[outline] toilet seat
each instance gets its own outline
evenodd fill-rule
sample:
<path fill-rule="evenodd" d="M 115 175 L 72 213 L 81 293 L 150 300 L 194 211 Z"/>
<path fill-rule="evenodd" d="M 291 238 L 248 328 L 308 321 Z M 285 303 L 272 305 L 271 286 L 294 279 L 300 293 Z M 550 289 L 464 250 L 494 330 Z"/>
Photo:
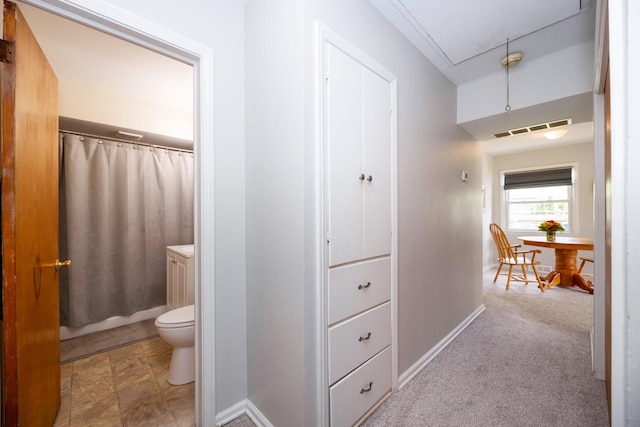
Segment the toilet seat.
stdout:
<path fill-rule="evenodd" d="M 194 305 L 189 305 L 187 306 L 178 308 L 167 312 L 161 315 L 157 318 L 155 323 L 157 327 L 169 329 L 172 328 L 181 328 L 194 326 L 194 320 L 195 316 L 194 309 Z"/>

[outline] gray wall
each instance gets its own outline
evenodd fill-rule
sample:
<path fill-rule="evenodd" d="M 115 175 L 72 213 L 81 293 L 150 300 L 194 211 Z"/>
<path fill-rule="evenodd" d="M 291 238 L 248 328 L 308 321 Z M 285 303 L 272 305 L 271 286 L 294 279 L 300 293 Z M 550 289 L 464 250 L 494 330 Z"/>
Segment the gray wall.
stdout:
<path fill-rule="evenodd" d="M 251 0 L 247 7 L 249 31 L 263 28 L 283 49 L 293 47 L 292 56 L 280 63 L 259 52 L 259 41 L 246 45 L 254 50 L 246 89 L 281 84 L 291 106 L 279 113 L 269 112 L 269 105 L 254 92 L 245 99 L 256 103 L 257 111 L 248 106 L 246 124 L 244 113 L 244 3 L 237 0 L 186 0 L 180 3 L 179 14 L 174 4 L 145 0 L 107 0 L 113 5 L 215 49 L 215 232 L 216 312 L 217 323 L 216 338 L 217 407 L 219 412 L 247 397 L 246 372 L 250 370 L 250 395 L 261 396 L 260 407 L 270 414 L 295 393 L 311 393 L 303 384 L 315 375 L 309 367 L 302 368 L 301 338 L 306 344 L 315 342 L 309 330 L 318 330 L 303 305 L 317 290 L 314 275 L 313 209 L 306 186 L 313 188 L 313 178 L 305 176 L 303 184 L 290 182 L 296 178 L 273 173 L 261 177 L 249 170 L 268 149 L 260 147 L 256 130 L 248 144 L 245 167 L 244 132 L 256 124 L 267 130 L 264 141 L 272 146 L 270 168 L 277 169 L 283 156 L 291 157 L 283 165 L 294 173 L 313 171 L 314 159 L 311 122 L 314 87 L 308 74 L 313 72 L 313 20 L 319 18 L 398 76 L 400 191 L 400 239 L 400 372 L 436 343 L 434 337 L 443 335 L 481 303 L 481 229 L 480 184 L 475 177 L 481 173 L 479 148 L 455 127 L 455 87 L 443 77 L 364 0 L 305 0 L 262 0 Z M 615 117 L 624 115 L 630 124 L 638 107 L 638 92 L 627 91 L 622 74 L 632 75 L 638 64 L 638 34 L 627 39 L 628 21 L 637 18 L 638 12 L 626 3 L 611 11 L 615 50 L 612 54 L 614 92 L 624 100 L 613 103 Z M 639 211 L 638 195 L 630 191 L 628 205 L 617 201 L 614 207 L 630 224 L 616 224 L 630 243 L 621 244 L 617 232 L 614 241 L 624 253 L 622 280 L 630 283 L 619 300 L 627 303 L 613 308 L 620 313 L 632 313 L 631 307 L 638 307 L 640 287 L 631 286 L 639 265 L 632 260 L 638 252 L 637 229 L 631 226 Z M 631 155 L 616 157 L 613 168 L 622 168 L 631 190 L 638 144 L 631 144 L 635 137 L 616 134 L 614 148 L 624 153 L 628 145 Z M 637 315 L 628 323 L 618 322 L 628 348 L 613 348 L 614 357 L 626 366 L 628 356 L 620 350 L 638 350 Z M 247 262 L 246 272 L 256 282 L 247 286 L 248 299 L 257 306 L 260 296 L 273 291 L 284 297 L 280 302 L 266 294 L 269 307 L 255 315 L 245 313 L 245 242 Z M 294 398 L 285 412 L 292 412 L 272 419 L 276 425 L 302 425 L 300 399 Z M 281 324 L 275 305 L 282 311 L 291 310 L 290 322 L 268 345 L 257 333 Z M 281 197 L 286 218 L 292 220 L 290 233 L 272 207 L 261 214 L 253 210 L 269 206 L 269 197 Z M 633 398 L 638 392 L 638 368 L 626 373 L 617 390 L 626 389 Z M 633 422 L 640 418 L 638 406 L 628 410 L 626 402 L 617 401 L 614 410 L 623 421 Z M 263 340 L 252 349 L 257 351 L 251 361 L 257 365 L 248 370 L 246 352 L 250 340 Z M 468 170 L 471 180 L 464 186 L 454 180 L 462 166 Z M 290 370 L 273 360 L 290 351 L 285 357 L 293 362 Z M 254 116 L 262 112 L 279 119 L 271 125 Z M 245 208 L 245 177 L 260 180 L 248 184 L 247 199 L 252 205 Z M 304 107 L 303 130 L 300 124 L 296 107 Z M 306 55 L 296 41 L 287 36 L 301 36 Z M 263 278 L 270 287 L 262 291 L 256 289 Z M 627 190 L 616 178 L 614 192 Z M 256 66 L 268 66 L 262 80 Z M 291 384 L 292 390 L 268 396 L 275 389 L 279 392 Z M 266 14 L 259 25 L 258 6 Z M 245 334 L 245 317 L 249 322 L 250 337 Z M 273 256 L 266 249 L 269 239 L 271 252 L 286 251 Z M 293 127 L 287 135 L 277 126 Z M 417 309 L 405 302 L 415 297 Z M 304 321 L 307 330 L 302 333 L 299 321 Z M 295 77 L 292 82 L 284 82 L 284 76 Z M 296 80 L 304 72 L 305 84 Z M 260 193 L 261 188 L 270 189 L 269 194 Z M 293 199 L 304 199 L 299 207 Z M 452 262 L 454 256 L 466 262 Z M 258 237 L 250 235 L 260 229 Z M 279 263 L 266 266 L 274 259 Z"/>
<path fill-rule="evenodd" d="M 301 426 L 305 408 L 304 369 L 304 222 L 305 181 L 304 158 L 304 92 L 302 2 L 295 0 L 269 1 L 248 1 L 245 9 L 246 89 L 246 215 L 248 398 L 274 426 Z"/>
<path fill-rule="evenodd" d="M 399 359 L 398 374 L 402 374 L 477 308 L 482 304 L 481 271 L 482 267 L 481 214 L 481 146 L 456 126 L 456 86 L 447 79 L 394 27 L 367 0 L 349 1 L 325 1 L 307 20 L 308 25 L 316 18 L 397 76 L 398 144 L 398 206 L 399 240 L 398 261 Z M 463 183 L 459 177 L 462 169 L 469 173 L 469 181 Z"/>
<path fill-rule="evenodd" d="M 229 0 L 213 0 L 205 2 L 197 0 L 185 0 L 180 3 L 179 13 L 173 3 L 150 0 L 108 0 L 114 5 L 187 38 L 212 48 L 214 52 L 214 132 L 215 143 L 214 182 L 206 182 L 205 186 L 214 185 L 215 203 L 215 236 L 202 236 L 206 239 L 215 238 L 215 258 L 208 261 L 215 263 L 216 361 L 216 407 L 218 412 L 228 408 L 246 398 L 246 342 L 245 263 L 244 139 L 244 7 L 241 1 Z M 201 218 L 205 222 L 214 218 Z M 205 287 L 214 285 L 205 282 Z"/>
<path fill-rule="evenodd" d="M 316 21 L 324 24 L 398 76 L 399 225 L 399 371 L 401 375 L 482 304 L 481 159 L 480 146 L 456 126 L 456 88 L 366 0 L 304 1 L 304 9 L 297 0 L 247 1 L 246 10 L 246 130 L 248 397 L 275 426 L 315 425 L 318 415 L 316 388 L 318 383 L 317 348 L 320 330 L 313 317 L 321 284 L 318 278 L 318 221 L 317 188 L 319 152 L 315 134 L 316 107 Z M 470 180 L 464 184 L 459 178 L 462 168 L 468 171 Z"/>
<path fill-rule="evenodd" d="M 438 73 L 366 0 L 250 0 L 247 9 L 247 34 L 256 29 L 282 49 L 269 45 L 268 40 L 247 42 L 247 49 L 253 49 L 245 88 L 244 1 L 232 0 L 183 0 L 177 14 L 175 4 L 146 0 L 109 0 L 105 2 L 212 48 L 215 53 L 215 236 L 202 236 L 215 241 L 216 309 L 216 371 L 218 412 L 247 397 L 247 370 L 250 374 L 250 395 L 260 397 L 260 408 L 270 415 L 288 402 L 285 413 L 273 419 L 275 425 L 302 425 L 301 397 L 286 401 L 296 393 L 310 395 L 315 374 L 311 363 L 302 360 L 310 345 L 316 345 L 312 297 L 317 293 L 314 232 L 315 207 L 309 195 L 317 156 L 313 142 L 314 98 L 314 20 L 320 19 L 398 76 L 399 191 L 400 237 L 400 373 L 406 368 L 481 303 L 480 269 L 482 265 L 480 183 L 475 177 L 481 174 L 479 147 L 455 127 L 455 87 Z M 611 52 L 614 131 L 613 192 L 626 195 L 612 201 L 616 222 L 612 243 L 620 257 L 615 260 L 615 314 L 614 369 L 625 368 L 615 383 L 614 421 L 634 424 L 640 417 L 640 406 L 629 406 L 625 398 L 638 396 L 639 368 L 626 359 L 640 348 L 637 319 L 632 310 L 640 301 L 640 287 L 634 286 L 639 264 L 635 260 L 639 251 L 637 221 L 640 205 L 633 187 L 639 144 L 633 144 L 637 134 L 626 132 L 640 108 L 637 86 L 630 90 L 624 75 L 633 75 L 639 64 L 638 34 L 628 30 L 638 17 L 638 10 L 629 1 L 610 9 L 612 44 Z M 267 307 L 252 315 L 245 311 L 245 270 L 253 282 L 247 285 L 247 305 L 259 305 L 264 295 Z M 471 179 L 465 184 L 454 181 L 461 168 L 467 169 Z M 277 51 L 280 62 L 260 52 L 260 46 Z M 252 348 L 251 368 L 247 368 L 247 350 L 252 340 L 259 340 Z M 247 144 L 245 165 L 244 129 L 254 132 Z M 259 333 L 284 324 L 284 328 L 261 337 Z M 282 209 L 271 208 L 273 198 L 283 202 Z M 248 184 L 245 209 L 245 177 L 258 180 Z M 288 176 L 275 172 L 282 162 Z M 304 182 L 290 182 L 302 171 Z M 259 164 L 264 175 L 248 170 Z M 278 212 L 291 221 L 286 227 Z M 261 101 L 260 94 L 277 96 Z M 264 113 L 275 122 L 257 117 Z M 248 105 L 245 124 L 245 90 Z M 263 279 L 267 289 L 257 289 Z M 287 102 L 276 102 L 283 93 Z M 260 146 L 260 139 L 274 151 Z M 282 356 L 290 367 L 276 360 Z M 268 155 L 263 163 L 258 157 Z"/>
<path fill-rule="evenodd" d="M 522 168 L 543 167 L 574 162 L 578 164 L 578 205 L 574 206 L 578 214 L 578 228 L 567 235 L 594 238 L 594 198 L 593 194 L 594 172 L 594 147 L 592 142 L 585 143 L 563 146 L 554 148 L 552 157 L 549 150 L 540 150 L 494 156 L 491 160 L 491 169 L 490 184 L 492 198 L 487 200 L 491 202 L 492 221 L 504 227 L 501 218 L 503 214 L 501 198 L 503 190 L 500 186 L 500 171 Z M 536 256 L 536 260 L 540 260 L 541 264 L 553 267 L 555 263 L 555 258 L 553 250 L 542 248 L 542 254 Z M 489 257 L 485 257 L 485 268 L 494 265 L 497 253 L 490 234 L 486 233 L 485 243 L 489 243 L 490 253 Z M 506 233 L 512 244 L 522 243 L 516 238 L 524 233 Z M 579 256 L 593 256 L 593 251 L 580 251 Z M 593 265 L 585 266 L 585 272 L 593 273 Z M 523 234 L 536 234 L 541 233 L 536 231 Z M 530 249 L 541 249 L 539 248 L 527 247 Z"/>

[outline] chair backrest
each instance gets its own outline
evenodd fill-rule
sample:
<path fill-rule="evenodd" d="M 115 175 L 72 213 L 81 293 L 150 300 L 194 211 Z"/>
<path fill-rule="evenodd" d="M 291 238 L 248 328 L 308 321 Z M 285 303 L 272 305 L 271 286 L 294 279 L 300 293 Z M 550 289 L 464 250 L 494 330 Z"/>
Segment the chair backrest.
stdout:
<path fill-rule="evenodd" d="M 490 230 L 497 248 L 498 254 L 498 260 L 504 260 L 515 259 L 515 256 L 513 252 L 513 248 L 501 227 L 494 223 L 490 224 Z"/>

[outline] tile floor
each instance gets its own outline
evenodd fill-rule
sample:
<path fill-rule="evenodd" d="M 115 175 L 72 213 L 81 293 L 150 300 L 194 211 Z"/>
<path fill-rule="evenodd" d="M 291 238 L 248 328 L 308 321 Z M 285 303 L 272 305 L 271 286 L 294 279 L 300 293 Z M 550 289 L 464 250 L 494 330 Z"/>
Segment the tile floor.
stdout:
<path fill-rule="evenodd" d="M 159 338 L 155 338 L 61 365 L 61 406 L 54 427 L 91 426 L 162 426 L 189 427 L 195 425 L 194 420 L 195 383 L 178 386 L 172 386 L 166 381 L 172 348 Z"/>

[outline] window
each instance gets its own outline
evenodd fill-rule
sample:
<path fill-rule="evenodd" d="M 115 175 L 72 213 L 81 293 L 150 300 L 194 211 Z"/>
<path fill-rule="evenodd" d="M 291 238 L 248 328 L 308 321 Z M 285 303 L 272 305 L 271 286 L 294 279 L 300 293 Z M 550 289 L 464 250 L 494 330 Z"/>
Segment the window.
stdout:
<path fill-rule="evenodd" d="M 563 167 L 563 168 L 514 172 L 503 173 L 506 226 L 507 230 L 520 231 L 537 231 L 540 223 L 548 219 L 552 219 L 562 223 L 567 232 L 572 232 L 572 208 L 574 201 L 573 175 L 574 167 Z"/>

